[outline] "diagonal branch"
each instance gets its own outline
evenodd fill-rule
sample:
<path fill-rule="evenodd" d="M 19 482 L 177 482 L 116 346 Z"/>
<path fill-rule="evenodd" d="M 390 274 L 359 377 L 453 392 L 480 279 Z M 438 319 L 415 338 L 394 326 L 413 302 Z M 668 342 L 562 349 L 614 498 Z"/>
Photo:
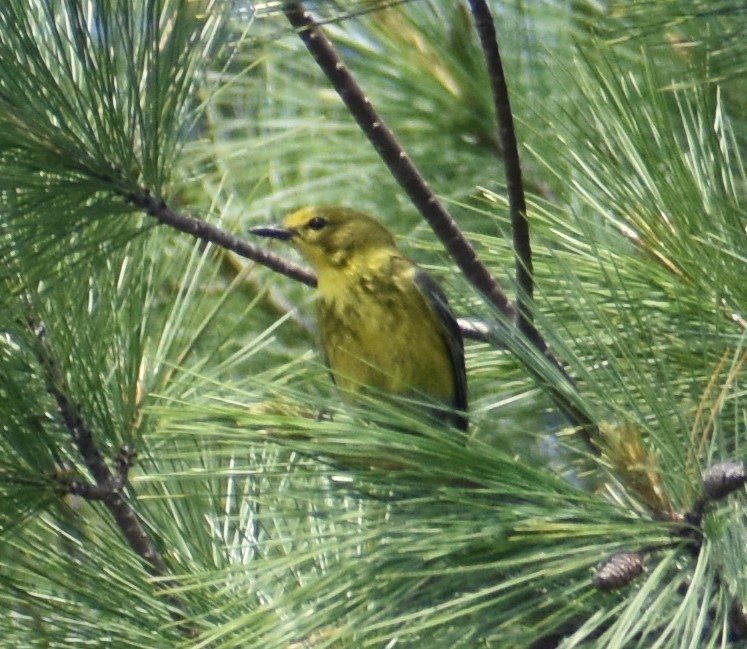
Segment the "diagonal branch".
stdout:
<path fill-rule="evenodd" d="M 539 340 L 539 335 L 533 323 L 532 303 L 533 297 L 533 269 L 531 243 L 519 153 L 507 85 L 504 73 L 493 19 L 486 0 L 470 0 L 471 9 L 484 54 L 492 91 L 498 127 L 498 131 L 504 163 L 512 229 L 517 289 L 516 305 L 517 309 L 517 325 L 520 331 L 536 345 Z"/>
<path fill-rule="evenodd" d="M 70 391 L 63 373 L 52 351 L 44 325 L 29 317 L 28 322 L 36 338 L 35 352 L 44 372 L 44 379 L 48 390 L 55 400 L 61 417 L 87 467 L 94 479 L 97 486 L 103 488 L 117 484 L 117 478 L 109 468 L 95 441 L 93 433 L 84 420 L 77 406 L 72 403 L 68 396 Z M 111 489 L 109 497 L 103 500 L 114 517 L 132 549 L 144 559 L 153 575 L 162 576 L 168 572 L 165 562 L 148 535 L 132 507 L 123 497 L 120 489 Z"/>
<path fill-rule="evenodd" d="M 92 431 L 85 421 L 78 406 L 71 401 L 69 385 L 52 349 L 44 325 L 32 315 L 27 315 L 27 322 L 34 335 L 35 340 L 34 351 L 43 371 L 43 376 L 47 389 L 56 401 L 60 416 L 85 464 L 94 479 L 95 484 L 87 484 L 80 481 L 72 481 L 68 486 L 69 490 L 103 502 L 115 520 L 120 530 L 130 546 L 145 562 L 149 573 L 156 577 L 168 577 L 159 582 L 162 588 L 172 588 L 177 584 L 173 578 L 169 578 L 169 569 L 131 504 L 125 497 L 123 492 L 129 467 L 134 458 L 133 451 L 123 450 L 118 459 L 118 468 L 116 472 L 111 471 L 97 445 Z M 173 614 L 174 621 L 184 623 L 185 604 L 179 599 L 170 595 L 165 597 L 176 610 Z M 187 637 L 191 637 L 196 633 L 190 626 L 186 626 L 182 629 Z"/>
<path fill-rule="evenodd" d="M 147 187 L 135 192 L 129 192 L 123 196 L 126 200 L 160 222 L 203 241 L 213 243 L 244 257 L 312 287 L 316 285 L 316 278 L 310 271 L 283 258 L 246 242 L 235 236 L 205 221 L 176 212 L 162 199 L 154 196 Z"/>

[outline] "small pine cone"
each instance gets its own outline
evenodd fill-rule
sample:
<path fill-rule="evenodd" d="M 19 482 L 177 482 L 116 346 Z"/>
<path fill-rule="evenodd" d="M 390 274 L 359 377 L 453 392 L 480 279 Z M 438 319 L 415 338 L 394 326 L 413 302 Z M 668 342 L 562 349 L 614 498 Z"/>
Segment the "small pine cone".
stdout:
<path fill-rule="evenodd" d="M 718 500 L 723 498 L 744 485 L 747 478 L 744 461 L 739 460 L 728 460 L 716 464 L 708 468 L 703 474 L 704 493 L 707 498 L 711 500 Z"/>
<path fill-rule="evenodd" d="M 617 589 L 626 585 L 643 572 L 643 555 L 636 552 L 621 552 L 611 557 L 597 570 L 592 579 L 593 585 L 599 589 L 608 591 Z"/>

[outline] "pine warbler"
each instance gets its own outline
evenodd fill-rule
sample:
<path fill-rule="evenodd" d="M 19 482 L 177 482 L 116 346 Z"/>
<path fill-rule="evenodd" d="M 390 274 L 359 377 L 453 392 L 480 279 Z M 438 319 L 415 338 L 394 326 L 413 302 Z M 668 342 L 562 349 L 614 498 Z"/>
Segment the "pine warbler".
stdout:
<path fill-rule="evenodd" d="M 252 228 L 252 234 L 290 241 L 313 268 L 318 278 L 318 317 L 322 346 L 334 380 L 343 393 L 353 394 L 368 386 L 382 392 L 406 396 L 431 404 L 429 409 L 463 431 L 467 428 L 467 394 L 463 342 L 457 322 L 440 287 L 421 269 L 401 254 L 391 233 L 374 218 L 351 209 L 339 207 L 307 207 L 285 217 L 282 226 Z"/>

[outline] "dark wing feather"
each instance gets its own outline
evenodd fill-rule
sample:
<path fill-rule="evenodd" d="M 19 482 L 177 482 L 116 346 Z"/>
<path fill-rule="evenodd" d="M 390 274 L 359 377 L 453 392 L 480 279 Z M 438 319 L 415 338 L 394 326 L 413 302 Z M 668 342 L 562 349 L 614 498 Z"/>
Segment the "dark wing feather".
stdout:
<path fill-rule="evenodd" d="M 446 296 L 438 284 L 422 269 L 418 268 L 415 277 L 415 281 L 419 288 L 426 297 L 434 311 L 441 326 L 441 334 L 451 358 L 455 384 L 455 391 L 453 407 L 459 412 L 454 416 L 454 425 L 461 430 L 466 431 L 468 426 L 468 419 L 466 413 L 468 405 L 467 396 L 467 384 L 463 340 L 458 323 L 450 307 Z"/>

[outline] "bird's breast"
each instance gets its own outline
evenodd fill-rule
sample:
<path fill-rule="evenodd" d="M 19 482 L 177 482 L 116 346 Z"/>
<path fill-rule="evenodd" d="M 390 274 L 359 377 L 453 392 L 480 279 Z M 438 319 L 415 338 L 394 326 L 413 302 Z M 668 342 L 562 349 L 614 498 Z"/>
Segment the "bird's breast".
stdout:
<path fill-rule="evenodd" d="M 321 342 L 338 386 L 345 391 L 354 392 L 366 386 L 387 392 L 404 393 L 420 393 L 443 402 L 452 402 L 455 388 L 452 363 L 439 324 L 432 310 L 415 283 L 415 267 L 408 266 L 399 268 L 384 268 L 382 272 L 363 272 L 337 277 L 331 282 L 320 274 L 318 310 Z"/>

